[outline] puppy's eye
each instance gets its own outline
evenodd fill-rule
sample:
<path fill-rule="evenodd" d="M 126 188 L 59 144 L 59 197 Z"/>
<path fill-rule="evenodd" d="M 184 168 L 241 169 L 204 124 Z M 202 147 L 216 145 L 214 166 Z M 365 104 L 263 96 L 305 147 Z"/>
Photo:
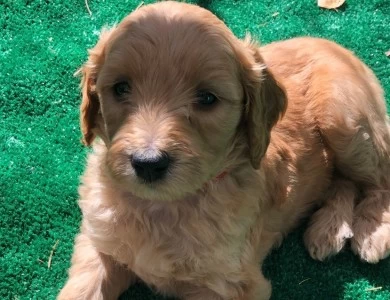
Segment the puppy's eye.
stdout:
<path fill-rule="evenodd" d="M 120 83 L 116 83 L 113 87 L 113 91 L 115 95 L 119 97 L 129 94 L 131 91 L 129 84 L 126 82 L 118 82 Z"/>
<path fill-rule="evenodd" d="M 197 104 L 198 104 L 204 107 L 210 107 L 214 105 L 218 100 L 218 98 L 213 94 L 209 92 L 205 91 L 198 91 L 196 96 L 197 98 Z"/>

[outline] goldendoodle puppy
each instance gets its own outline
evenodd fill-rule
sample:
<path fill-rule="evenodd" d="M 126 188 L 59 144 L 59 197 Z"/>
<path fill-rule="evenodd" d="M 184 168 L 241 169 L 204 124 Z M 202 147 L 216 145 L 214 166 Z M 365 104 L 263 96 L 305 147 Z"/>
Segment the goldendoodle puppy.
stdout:
<path fill-rule="evenodd" d="M 303 216 L 318 208 L 305 235 L 305 242 L 312 257 L 321 260 L 340 251 L 349 238 L 354 252 L 366 261 L 376 263 L 390 253 L 390 129 L 382 90 L 372 71 L 347 50 L 329 41 L 311 38 L 297 38 L 260 47 L 249 39 L 239 40 L 213 13 L 193 5 L 171 2 L 162 2 L 137 9 L 114 28 L 103 32 L 98 43 L 90 52 L 88 61 L 82 68 L 81 126 L 86 145 L 94 142 L 80 189 L 80 205 L 83 215 L 80 233 L 77 238 L 68 281 L 58 299 L 115 299 L 138 278 L 162 293 L 188 300 L 246 300 L 269 299 L 272 287 L 262 274 L 259 265 L 272 247 L 278 244 Z"/>

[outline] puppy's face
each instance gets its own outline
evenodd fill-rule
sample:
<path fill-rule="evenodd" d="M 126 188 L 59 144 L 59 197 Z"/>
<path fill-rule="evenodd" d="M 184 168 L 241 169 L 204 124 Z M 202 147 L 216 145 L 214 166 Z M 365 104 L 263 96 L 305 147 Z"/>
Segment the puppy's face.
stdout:
<path fill-rule="evenodd" d="M 247 148 L 242 146 L 242 135 L 246 144 L 254 147 L 253 151 L 242 151 L 256 168 L 268 144 L 270 128 L 284 107 L 284 100 L 278 100 L 273 117 L 267 117 L 262 103 L 255 104 L 261 93 L 262 77 L 265 73 L 261 58 L 256 56 L 257 51 L 235 38 L 227 28 L 212 14 L 195 6 L 176 3 L 160 3 L 139 10 L 129 16 L 117 27 L 103 34 L 97 46 L 91 51 L 89 60 L 83 69 L 84 80 L 82 114 L 82 125 L 86 142 L 90 143 L 95 133 L 104 140 L 108 149 L 107 156 L 107 167 L 114 179 L 125 189 L 142 198 L 153 200 L 175 200 L 197 191 L 208 181 L 225 170 L 229 156 L 236 147 Z M 262 115 L 257 116 L 265 123 L 257 129 L 253 128 L 250 112 L 257 109 Z M 272 89 L 279 89 L 275 83 Z"/>

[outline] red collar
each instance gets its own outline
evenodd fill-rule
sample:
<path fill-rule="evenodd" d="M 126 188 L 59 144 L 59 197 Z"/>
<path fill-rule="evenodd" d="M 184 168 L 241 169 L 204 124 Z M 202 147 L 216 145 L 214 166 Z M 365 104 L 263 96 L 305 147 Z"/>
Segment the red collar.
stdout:
<path fill-rule="evenodd" d="M 224 179 L 228 173 L 227 171 L 224 171 L 218 175 L 212 180 L 217 181 Z"/>
<path fill-rule="evenodd" d="M 209 181 L 205 183 L 203 187 L 205 188 L 212 182 L 216 183 L 222 180 L 229 174 L 228 171 L 224 171 L 222 172 L 215 177 L 213 178 Z"/>

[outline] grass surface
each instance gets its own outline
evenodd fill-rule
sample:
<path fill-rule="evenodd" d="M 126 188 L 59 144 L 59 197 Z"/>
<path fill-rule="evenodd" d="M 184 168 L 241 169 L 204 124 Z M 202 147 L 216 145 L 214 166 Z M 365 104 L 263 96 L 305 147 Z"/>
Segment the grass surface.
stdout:
<path fill-rule="evenodd" d="M 87 152 L 79 143 L 78 106 L 80 102 L 78 80 L 72 74 L 86 59 L 86 50 L 96 42 L 100 27 L 118 22 L 140 4 L 138 0 L 89 0 L 92 17 L 88 13 L 83 1 L 45 0 L 0 0 L 0 217 L 0 299 L 54 299 L 66 279 L 74 240 L 80 221 L 80 212 L 77 205 L 77 188 Z M 351 49 L 371 67 L 380 79 L 386 92 L 390 95 L 390 59 L 383 54 L 390 49 L 390 5 L 388 0 L 347 0 L 348 4 L 336 12 L 317 8 L 315 0 L 215 0 L 197 2 L 216 13 L 240 38 L 248 31 L 265 43 L 296 36 L 309 35 L 330 38 Z M 270 255 L 264 266 L 264 273 L 273 283 L 273 299 L 390 299 L 390 258 L 376 265 L 363 264 L 349 250 L 324 263 L 311 260 L 302 244 L 302 228 L 290 235 L 281 247 Z M 129 290 L 123 299 L 162 299 L 144 286 L 139 285 Z M 59 240 L 49 268 L 47 264 L 53 245 Z"/>

